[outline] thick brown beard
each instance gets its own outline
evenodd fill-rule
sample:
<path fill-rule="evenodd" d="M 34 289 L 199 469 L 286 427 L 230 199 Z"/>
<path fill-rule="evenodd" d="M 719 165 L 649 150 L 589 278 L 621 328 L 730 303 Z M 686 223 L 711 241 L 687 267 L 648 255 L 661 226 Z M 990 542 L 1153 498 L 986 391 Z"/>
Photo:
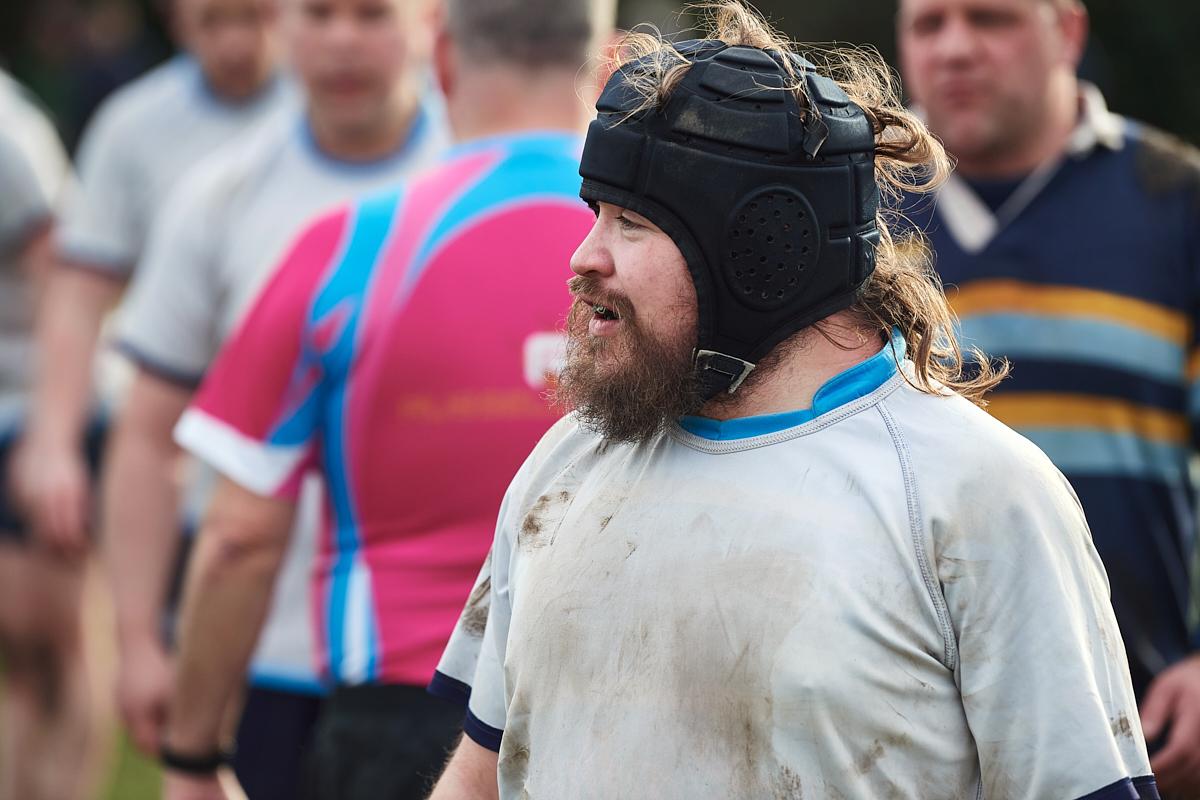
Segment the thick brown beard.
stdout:
<path fill-rule="evenodd" d="M 587 331 L 595 309 L 579 300 L 573 305 L 567 320 L 568 341 L 565 367 L 560 376 L 555 391 L 555 400 L 565 407 L 574 409 L 583 425 L 609 440 L 631 442 L 647 441 L 659 434 L 680 417 L 698 411 L 703 405 L 699 382 L 693 367 L 691 342 L 667 343 L 652 339 L 639 327 L 628 306 L 617 298 L 603 298 L 586 283 L 572 283 L 572 290 L 601 302 L 609 301 L 622 311 L 622 330 L 616 338 L 602 339 L 593 336 Z M 598 362 L 603 354 L 617 348 L 620 364 L 601 369 Z"/>

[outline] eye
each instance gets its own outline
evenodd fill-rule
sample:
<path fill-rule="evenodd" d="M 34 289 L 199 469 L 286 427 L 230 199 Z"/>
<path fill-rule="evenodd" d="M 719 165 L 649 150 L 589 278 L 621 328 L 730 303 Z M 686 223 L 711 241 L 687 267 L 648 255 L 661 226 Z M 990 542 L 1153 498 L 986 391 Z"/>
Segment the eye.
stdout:
<path fill-rule="evenodd" d="M 928 13 L 919 16 L 911 20 L 909 24 L 910 31 L 915 35 L 922 36 L 931 35 L 935 33 L 942 27 L 944 20 L 940 14 Z"/>
<path fill-rule="evenodd" d="M 332 10 L 328 3 L 322 2 L 309 2 L 303 5 L 303 10 L 306 16 L 311 20 L 317 22 L 326 22 L 332 15 Z"/>
<path fill-rule="evenodd" d="M 622 230 L 629 231 L 640 229 L 644 227 L 634 222 L 623 214 L 617 217 L 617 221 Z"/>
<path fill-rule="evenodd" d="M 1001 29 L 1015 26 L 1019 20 L 1018 15 L 999 9 L 981 9 L 969 13 L 969 19 L 974 27 L 981 29 Z"/>
<path fill-rule="evenodd" d="M 382 21 L 390 17 L 392 9 L 390 5 L 386 3 L 379 3 L 365 5 L 358 10 L 358 17 L 364 22 L 373 23 Z"/>

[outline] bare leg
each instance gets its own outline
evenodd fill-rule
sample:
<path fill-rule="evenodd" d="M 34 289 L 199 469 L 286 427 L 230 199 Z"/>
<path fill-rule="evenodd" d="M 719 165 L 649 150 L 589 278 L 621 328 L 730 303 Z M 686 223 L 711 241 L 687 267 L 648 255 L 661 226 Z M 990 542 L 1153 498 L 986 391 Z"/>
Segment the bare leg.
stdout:
<path fill-rule="evenodd" d="M 89 667 L 81 618 L 83 591 L 87 569 L 85 564 L 66 564 L 29 549 L 0 544 L 0 644 L 3 648 L 7 683 L 1 727 L 0 800 L 83 800 L 90 797 L 103 756 L 96 751 L 108 745 L 94 727 L 105 715 L 94 713 L 93 706 L 105 696 L 89 683 Z"/>

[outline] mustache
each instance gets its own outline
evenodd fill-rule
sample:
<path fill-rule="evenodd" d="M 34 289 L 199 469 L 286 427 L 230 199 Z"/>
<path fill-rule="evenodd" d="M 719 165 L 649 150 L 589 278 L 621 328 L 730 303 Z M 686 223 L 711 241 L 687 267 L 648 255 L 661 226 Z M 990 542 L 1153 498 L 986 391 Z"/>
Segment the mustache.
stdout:
<path fill-rule="evenodd" d="M 599 281 L 593 277 L 577 275 L 568 280 L 567 285 L 569 291 L 577 304 L 583 302 L 583 298 L 592 303 L 597 303 L 617 312 L 624 319 L 632 319 L 634 312 L 632 303 L 623 295 L 602 289 Z"/>

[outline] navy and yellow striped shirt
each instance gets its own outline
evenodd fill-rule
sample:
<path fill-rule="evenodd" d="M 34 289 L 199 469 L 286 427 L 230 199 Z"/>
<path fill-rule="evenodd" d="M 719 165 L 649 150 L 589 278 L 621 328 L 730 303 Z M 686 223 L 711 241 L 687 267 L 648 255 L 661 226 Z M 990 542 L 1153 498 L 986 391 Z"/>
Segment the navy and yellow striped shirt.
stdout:
<path fill-rule="evenodd" d="M 991 395 L 989 411 L 1039 445 L 1069 478 L 1080 499 L 1111 582 L 1113 603 L 1128 651 L 1135 688 L 1140 697 L 1155 673 L 1197 648 L 1195 608 L 1196 488 L 1189 471 L 1200 440 L 1200 332 L 1200 155 L 1157 132 L 1109 113 L 1094 88 L 1084 92 L 1083 115 L 1066 157 L 1033 173 L 994 211 L 962 179 L 951 179 L 934 200 L 914 199 L 906 210 L 910 221 L 928 235 L 947 294 L 960 318 L 964 343 L 1012 361 L 1012 375 Z"/>

